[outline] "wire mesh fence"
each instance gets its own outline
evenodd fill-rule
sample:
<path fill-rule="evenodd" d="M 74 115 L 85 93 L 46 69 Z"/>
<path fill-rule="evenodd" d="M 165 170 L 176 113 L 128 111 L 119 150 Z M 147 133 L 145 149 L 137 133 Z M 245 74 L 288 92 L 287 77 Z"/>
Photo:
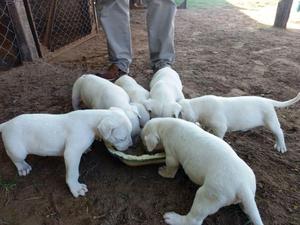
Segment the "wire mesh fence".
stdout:
<path fill-rule="evenodd" d="M 16 65 L 20 63 L 21 61 L 21 54 L 18 45 L 17 36 L 15 32 L 14 25 L 9 13 L 9 4 L 10 4 L 14 3 L 12 2 L 14 1 L 2 0 L 0 2 L 0 69 L 5 69 Z"/>
<path fill-rule="evenodd" d="M 39 38 L 41 44 L 43 44 L 49 51 L 54 51 L 62 47 L 75 41 L 92 33 L 94 25 L 96 24 L 96 19 L 94 13 L 92 0 L 51 0 L 53 1 L 45 0 L 28 0 L 30 7 L 32 16 L 35 26 L 36 32 Z"/>
<path fill-rule="evenodd" d="M 53 1 L 45 0 L 29 0 L 29 3 L 31 7 L 31 9 L 33 20 L 35 24 L 35 28 L 38 36 L 41 42 L 44 38 L 44 35 L 46 30 L 48 18 L 48 15 L 50 10 L 51 2 Z"/>

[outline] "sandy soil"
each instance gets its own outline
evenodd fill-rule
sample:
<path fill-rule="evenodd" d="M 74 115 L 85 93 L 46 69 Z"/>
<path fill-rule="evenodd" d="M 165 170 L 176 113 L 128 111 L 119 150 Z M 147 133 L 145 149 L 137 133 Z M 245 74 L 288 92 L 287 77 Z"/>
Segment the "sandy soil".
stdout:
<path fill-rule="evenodd" d="M 134 168 L 127 167 L 109 155 L 101 144 L 97 143 L 92 146 L 93 151 L 82 157 L 80 171 L 81 175 L 80 180 L 88 185 L 89 191 L 86 197 L 74 199 L 65 185 L 65 170 L 63 158 L 29 156 L 28 161 L 34 169 L 28 177 L 18 177 L 14 166 L 4 151 L 3 142 L 0 143 L 0 224 L 29 225 L 72 224 L 76 225 L 95 224 L 108 224 L 153 225 L 164 224 L 162 218 L 163 213 L 170 210 L 184 214 L 189 211 L 197 188 L 181 170 L 173 180 L 161 178 L 157 173 L 157 165 Z M 174 67 L 181 76 L 186 97 L 192 97 L 208 94 L 228 96 L 241 95 L 258 95 L 285 101 L 295 96 L 300 91 L 300 32 L 278 30 L 258 24 L 232 7 L 224 7 L 215 9 L 178 11 L 176 23 L 176 40 L 177 60 Z M 242 133 L 238 132 L 227 134 L 225 138 L 254 171 L 257 178 L 257 191 L 256 200 L 263 220 L 266 225 L 300 225 L 300 130 L 300 105 L 296 104 L 290 108 L 277 110 L 279 119 L 285 134 L 288 152 L 282 155 L 273 150 L 274 138 L 268 130 L 261 128 Z M 99 36 L 47 62 L 42 61 L 31 63 L 0 73 L 0 122 L 5 121 L 19 114 L 40 112 L 55 113 L 64 113 L 71 110 L 71 90 L 74 80 L 84 72 L 93 72 L 101 69 L 107 64 L 106 45 L 102 32 Z M 132 26 L 135 57 L 131 72 L 138 82 L 147 87 L 152 74 L 149 69 L 146 31 L 144 20 L 145 14 L 141 9 L 132 12 Z M 220 209 L 216 214 L 210 216 L 204 221 L 204 225 L 249 225 L 249 220 L 237 205 Z"/>

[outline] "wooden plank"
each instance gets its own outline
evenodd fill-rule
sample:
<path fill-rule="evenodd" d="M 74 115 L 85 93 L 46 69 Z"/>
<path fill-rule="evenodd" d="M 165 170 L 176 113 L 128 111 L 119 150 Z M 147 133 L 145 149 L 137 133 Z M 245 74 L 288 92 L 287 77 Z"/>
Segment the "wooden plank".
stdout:
<path fill-rule="evenodd" d="M 35 41 L 34 40 L 28 19 L 25 7 L 23 1 L 9 1 L 8 3 L 8 7 L 9 13 L 13 21 L 14 26 L 18 41 L 23 61 L 31 61 L 35 59 L 39 58 L 39 56 Z"/>
<path fill-rule="evenodd" d="M 99 34 L 95 33 L 92 33 L 88 35 L 73 42 L 69 44 L 64 46 L 65 47 L 59 48 L 60 49 L 53 51 L 55 52 L 50 52 L 44 56 L 48 62 L 49 62 L 56 57 L 73 48 L 86 42 L 91 39 L 96 37 Z"/>
<path fill-rule="evenodd" d="M 41 49 L 41 44 L 39 40 L 39 38 L 35 24 L 33 17 L 33 16 L 30 3 L 29 4 L 29 0 L 24 0 L 24 3 L 27 14 L 27 16 L 31 29 L 32 33 L 36 46 L 39 56 L 40 57 L 42 58 L 43 57 L 43 53 Z"/>
<path fill-rule="evenodd" d="M 293 0 L 280 0 L 280 2 L 278 4 L 275 21 L 274 23 L 274 27 L 282 28 L 286 28 L 287 23 L 289 18 L 291 9 L 293 2 Z"/>

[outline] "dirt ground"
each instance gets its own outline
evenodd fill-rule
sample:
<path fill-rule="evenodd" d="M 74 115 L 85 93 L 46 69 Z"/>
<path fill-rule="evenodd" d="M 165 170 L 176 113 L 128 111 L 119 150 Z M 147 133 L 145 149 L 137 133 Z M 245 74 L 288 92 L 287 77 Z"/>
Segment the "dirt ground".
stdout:
<path fill-rule="evenodd" d="M 130 168 L 110 156 L 99 142 L 93 144 L 93 151 L 82 157 L 80 169 L 80 180 L 88 185 L 89 191 L 85 197 L 73 198 L 65 183 L 65 168 L 63 158 L 30 156 L 28 160 L 34 170 L 26 177 L 18 177 L 16 169 L 6 154 L 1 140 L 0 148 L 0 225 L 43 225 L 62 224 L 85 225 L 115 225 L 125 224 L 136 225 L 155 225 L 164 224 L 162 216 L 165 211 L 175 211 L 184 215 L 189 211 L 197 188 L 187 177 L 181 169 L 174 180 L 164 179 L 157 174 L 157 165 Z M 226 96 L 247 95 L 258 95 L 285 101 L 297 95 L 300 89 L 300 31 L 287 31 L 270 28 L 259 24 L 242 14 L 234 7 L 226 7 L 196 10 L 178 10 L 176 21 L 176 42 L 177 58 L 174 67 L 181 76 L 186 98 L 210 94 Z M 288 108 L 277 110 L 279 119 L 284 130 L 288 152 L 280 155 L 273 149 L 274 137 L 267 129 L 260 128 L 245 132 L 235 132 L 226 135 L 225 140 L 231 144 L 238 154 L 253 169 L 257 179 L 257 188 L 256 201 L 265 225 L 300 225 L 300 103 Z M 2 122 L 23 113 L 63 113 L 71 111 L 71 88 L 75 79 L 85 72 L 93 72 L 101 69 L 107 64 L 106 45 L 102 31 L 99 36 L 54 58 L 48 62 L 42 61 L 31 63 L 0 73 L 0 121 Z M 149 68 L 145 14 L 143 10 L 137 10 L 132 12 L 132 27 L 135 58 L 131 70 L 132 75 L 146 88 L 152 74 Z M 229 206 L 208 217 L 204 222 L 205 225 L 245 225 L 250 223 L 247 217 L 238 206 Z"/>

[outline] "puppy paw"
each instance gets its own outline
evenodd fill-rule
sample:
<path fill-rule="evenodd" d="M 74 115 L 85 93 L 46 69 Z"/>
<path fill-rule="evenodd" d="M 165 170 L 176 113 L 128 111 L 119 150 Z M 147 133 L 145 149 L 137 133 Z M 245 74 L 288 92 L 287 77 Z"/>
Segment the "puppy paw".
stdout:
<path fill-rule="evenodd" d="M 171 171 L 168 170 L 168 167 L 164 166 L 161 166 L 158 171 L 159 175 L 163 176 L 161 177 L 170 178 L 174 178 L 176 173 L 176 170 L 175 172 Z"/>
<path fill-rule="evenodd" d="M 71 185 L 69 185 L 70 190 L 74 197 L 77 198 L 79 196 L 85 196 L 85 193 L 88 192 L 87 186 L 85 184 L 77 183 L 79 182 L 75 183 Z"/>
<path fill-rule="evenodd" d="M 25 176 L 29 174 L 32 169 L 32 167 L 28 164 L 25 162 L 21 162 L 23 163 L 19 163 L 17 164 L 18 172 L 19 176 Z"/>
<path fill-rule="evenodd" d="M 182 225 L 186 224 L 184 222 L 184 216 L 182 216 L 174 212 L 169 212 L 165 213 L 163 217 L 164 217 L 165 223 L 171 225 Z"/>
<path fill-rule="evenodd" d="M 274 146 L 274 147 L 277 151 L 281 153 L 285 153 L 287 150 L 286 146 L 285 145 L 281 145 L 276 143 Z"/>

